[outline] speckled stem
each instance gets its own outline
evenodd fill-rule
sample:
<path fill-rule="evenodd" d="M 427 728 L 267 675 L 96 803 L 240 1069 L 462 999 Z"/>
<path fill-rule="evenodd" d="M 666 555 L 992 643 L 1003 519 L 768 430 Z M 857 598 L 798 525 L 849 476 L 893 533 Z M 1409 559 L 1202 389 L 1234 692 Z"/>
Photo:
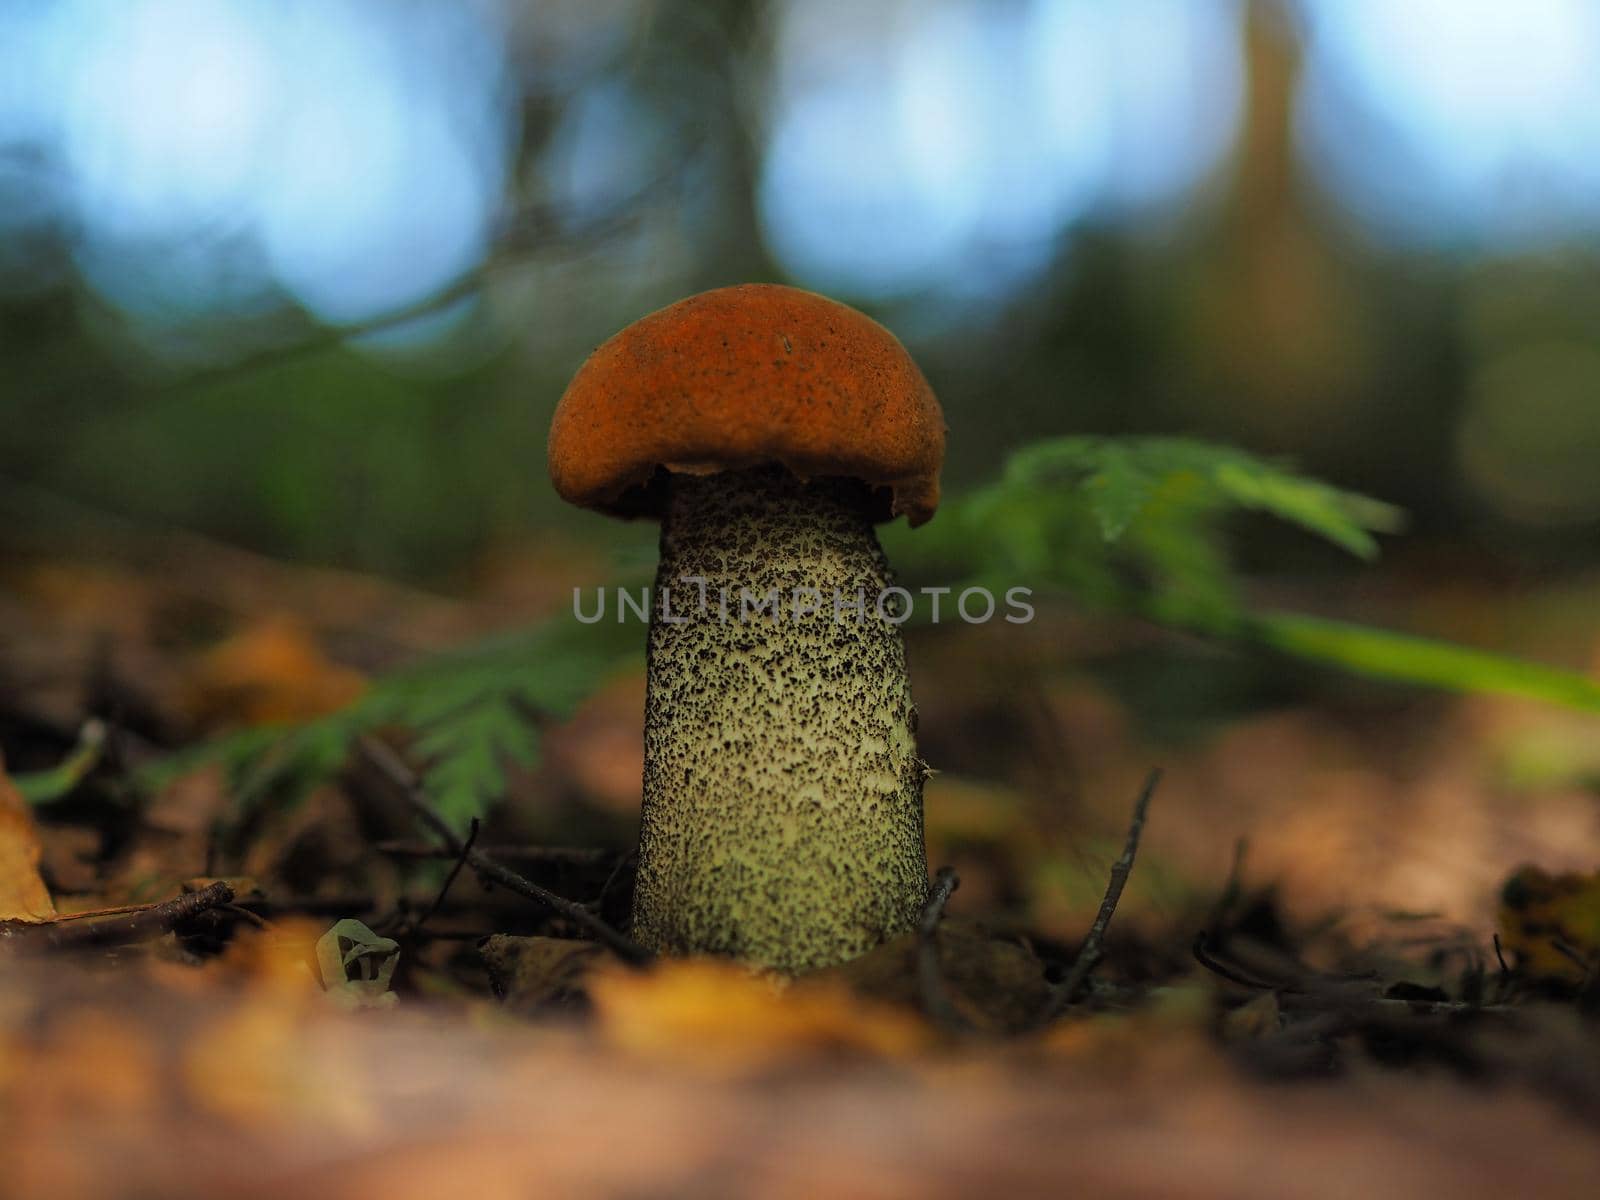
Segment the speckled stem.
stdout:
<path fill-rule="evenodd" d="M 662 531 L 656 602 L 649 634 L 643 820 L 633 930 L 636 940 L 663 953 L 723 953 L 789 973 L 842 962 L 913 926 L 927 890 L 922 809 L 923 765 L 915 752 L 915 717 L 899 628 L 877 614 L 878 597 L 892 579 L 871 525 L 866 488 L 847 480 L 800 481 L 779 467 L 703 476 L 674 476 Z M 753 609 L 779 593 L 779 615 Z"/>

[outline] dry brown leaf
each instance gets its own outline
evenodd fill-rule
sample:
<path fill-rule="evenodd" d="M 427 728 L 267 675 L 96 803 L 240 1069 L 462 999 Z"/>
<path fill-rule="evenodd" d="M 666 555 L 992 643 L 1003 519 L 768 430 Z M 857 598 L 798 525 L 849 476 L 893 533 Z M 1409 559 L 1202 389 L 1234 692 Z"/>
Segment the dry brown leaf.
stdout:
<path fill-rule="evenodd" d="M 212 977 L 244 981 L 252 990 L 271 995 L 280 1003 L 288 1006 L 312 1004 L 322 990 L 317 980 L 316 942 L 327 931 L 327 923 L 300 917 L 276 920 L 268 930 L 243 930 L 230 942 L 217 962 L 201 973 Z"/>
<path fill-rule="evenodd" d="M 589 990 L 606 1039 L 628 1051 L 713 1071 L 736 1071 L 830 1049 L 899 1059 L 931 1044 L 932 1030 L 910 1013 L 860 1000 L 841 982 L 799 982 L 790 984 L 723 961 L 689 959 L 664 963 L 645 973 L 617 967 L 595 972 Z"/>
<path fill-rule="evenodd" d="M 497 994 L 508 1011 L 528 1016 L 553 1008 L 571 1007 L 586 998 L 587 978 L 596 967 L 616 961 L 614 956 L 599 943 L 570 939 L 495 934 L 485 940 L 479 948 Z"/>
<path fill-rule="evenodd" d="M 362 674 L 330 661 L 301 622 L 286 616 L 271 616 L 258 621 L 207 652 L 190 671 L 185 682 L 185 710 L 196 723 L 206 728 L 309 720 L 336 710 L 354 700 L 366 686 Z"/>
<path fill-rule="evenodd" d="M 99 829 L 83 825 L 48 824 L 36 829 L 42 850 L 41 870 L 55 886 L 58 902 L 63 895 L 81 895 L 94 892 L 102 882 L 99 860 L 105 840 L 105 834 Z M 58 903 L 58 912 L 66 906 Z"/>
<path fill-rule="evenodd" d="M 940 982 L 955 1008 L 978 1030 L 1015 1033 L 1033 1026 L 1047 999 L 1049 990 L 1041 961 L 1027 948 L 995 938 L 981 924 L 959 917 L 947 917 L 935 935 Z M 861 998 L 919 1008 L 925 1003 L 918 968 L 918 937 L 910 932 L 881 945 L 854 960 L 807 976 L 807 980 L 844 982 Z"/>
<path fill-rule="evenodd" d="M 51 920 L 57 914 L 50 895 L 38 870 L 43 851 L 30 809 L 10 779 L 0 760 L 0 919 Z"/>

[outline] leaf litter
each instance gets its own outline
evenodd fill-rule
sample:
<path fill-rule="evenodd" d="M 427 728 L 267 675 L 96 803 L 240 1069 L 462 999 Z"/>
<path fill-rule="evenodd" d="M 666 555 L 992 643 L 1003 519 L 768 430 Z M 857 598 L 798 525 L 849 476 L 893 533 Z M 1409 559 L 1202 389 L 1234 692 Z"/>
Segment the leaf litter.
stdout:
<path fill-rule="evenodd" d="M 0 775 L 0 1110 L 8 1115 L 0 1153 L 13 1194 L 394 1196 L 451 1194 L 962 1195 L 983 1191 L 1254 1196 L 1578 1194 L 1600 1171 L 1596 876 L 1556 865 L 1506 872 L 1479 890 L 1492 922 L 1475 927 L 1423 912 L 1346 913 L 1279 872 L 1281 826 L 1212 879 L 1176 865 L 1197 779 L 1238 794 L 1237 765 L 1284 773 L 1272 791 L 1327 766 L 1201 747 L 1166 760 L 1179 794 L 1155 797 L 1149 840 L 1085 968 L 1085 944 L 1122 839 L 1129 765 L 1150 752 L 1131 741 L 1080 781 L 1105 809 L 1071 818 L 1107 835 L 1080 863 L 1080 899 L 1049 898 L 1071 840 L 1027 810 L 1025 779 L 989 788 L 952 775 L 948 819 L 930 799 L 930 842 L 960 870 L 923 927 L 851 963 L 787 983 L 714 961 L 640 962 L 591 935 L 624 927 L 632 869 L 610 805 L 587 809 L 551 771 L 506 779 L 514 801 L 471 836 L 421 823 L 395 780 L 356 763 L 288 808 L 237 809 L 237 781 L 212 765 L 175 777 L 147 801 L 130 795 L 128 773 L 159 732 L 318 710 L 357 679 L 271 613 L 264 634 L 136 688 L 157 719 L 110 727 L 103 752 L 38 813 Z M 26 700 L 4 712 L 8 729 L 45 729 L 35 768 L 72 755 L 87 707 L 67 721 L 34 721 Z M 404 763 L 420 750 L 379 725 L 370 736 Z M 552 833 L 594 829 L 595 846 L 563 846 Z M 1188 886 L 1162 891 L 1163 872 L 1188 872 Z M 1310 758 L 1340 755 L 1319 730 Z"/>

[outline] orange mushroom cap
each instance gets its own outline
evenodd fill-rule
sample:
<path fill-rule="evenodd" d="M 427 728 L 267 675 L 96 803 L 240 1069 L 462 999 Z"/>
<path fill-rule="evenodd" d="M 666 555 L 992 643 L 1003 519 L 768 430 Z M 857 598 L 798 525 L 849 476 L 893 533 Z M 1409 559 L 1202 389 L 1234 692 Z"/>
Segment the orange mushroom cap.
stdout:
<path fill-rule="evenodd" d="M 660 471 L 702 475 L 778 462 L 801 478 L 843 476 L 856 478 L 885 493 L 882 519 L 905 513 L 913 527 L 929 519 L 937 507 L 945 434 L 942 410 L 921 372 L 896 337 L 862 313 L 816 294 L 780 285 L 747 284 L 708 291 L 677 302 L 635 322 L 598 347 L 570 382 L 553 416 L 548 449 L 551 480 L 568 502 L 620 515 L 660 515 Z"/>

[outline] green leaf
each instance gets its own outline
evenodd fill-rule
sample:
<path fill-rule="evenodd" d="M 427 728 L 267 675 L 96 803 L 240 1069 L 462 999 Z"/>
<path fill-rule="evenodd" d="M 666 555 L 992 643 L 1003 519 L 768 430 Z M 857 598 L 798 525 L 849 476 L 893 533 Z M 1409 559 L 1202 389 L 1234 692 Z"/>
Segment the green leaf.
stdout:
<path fill-rule="evenodd" d="M 427 763 L 422 779 L 427 795 L 442 817 L 456 829 L 464 829 L 474 817 L 488 812 L 505 787 L 505 762 L 532 768 L 539 760 L 539 731 L 531 715 L 493 696 L 470 711 L 457 714 L 452 720 L 436 724 L 415 741 L 413 751 Z"/>
<path fill-rule="evenodd" d="M 25 802 L 31 805 L 45 805 L 63 798 L 75 790 L 100 762 L 107 740 L 107 729 L 102 721 L 95 719 L 86 723 L 80 733 L 78 743 L 70 754 L 54 768 L 13 776 L 12 781 Z"/>
<path fill-rule="evenodd" d="M 1098 469 L 1089 476 L 1084 485 L 1104 538 L 1109 542 L 1119 540 L 1145 507 L 1161 482 L 1160 478 L 1123 447 L 1108 445 L 1105 449 Z"/>
<path fill-rule="evenodd" d="M 1320 482 L 1301 478 L 1253 460 L 1222 461 L 1217 462 L 1211 477 L 1223 495 L 1241 508 L 1260 510 L 1297 525 L 1368 561 L 1377 558 L 1378 547 L 1369 530 L 1393 531 L 1401 525 L 1400 511 L 1380 502 L 1338 490 Z"/>
<path fill-rule="evenodd" d="M 1248 639 L 1274 650 L 1377 679 L 1468 693 L 1491 693 L 1529 698 L 1600 714 L 1600 682 L 1586 676 L 1539 663 L 1502 656 L 1441 641 L 1298 614 L 1270 613 L 1249 618 L 1244 631 Z"/>
<path fill-rule="evenodd" d="M 1366 560 L 1376 556 L 1374 533 L 1398 530 L 1403 514 L 1393 506 L 1298 475 L 1289 468 L 1232 448 L 1178 438 L 1067 437 L 1036 443 L 1014 453 L 998 481 L 951 502 L 927 530 L 908 536 L 886 529 L 893 559 L 904 566 L 962 572 L 971 579 L 1064 592 L 1086 606 L 1131 614 L 1217 639 L 1246 643 L 1349 672 L 1410 685 L 1530 697 L 1586 711 L 1600 711 L 1600 683 L 1573 672 L 1408 635 L 1291 614 L 1252 615 L 1244 609 L 1223 523 L 1230 511 L 1256 511 L 1292 523 Z"/>
<path fill-rule="evenodd" d="M 1224 522 L 1232 511 L 1256 511 L 1287 521 L 1365 559 L 1376 555 L 1373 532 L 1398 528 L 1401 515 L 1394 507 L 1299 475 L 1286 467 L 1232 448 L 1179 438 L 1064 437 L 1031 444 L 1012 455 L 998 481 L 950 503 L 928 530 L 908 537 L 886 530 L 894 561 L 916 567 L 919 563 L 972 576 L 1064 590 L 1091 607 L 1143 613 L 1165 621 L 1226 633 L 1243 615 Z"/>
<path fill-rule="evenodd" d="M 1016 454 L 1005 479 L 1037 487 L 1081 486 L 1109 541 L 1117 539 L 1139 515 L 1159 488 L 1187 476 L 1202 482 L 1223 505 L 1265 512 L 1299 526 L 1367 559 L 1377 552 L 1370 532 L 1398 530 L 1403 515 L 1395 507 L 1298 475 L 1289 468 L 1230 447 L 1177 438 L 1116 439 L 1073 437 L 1038 443 Z"/>

